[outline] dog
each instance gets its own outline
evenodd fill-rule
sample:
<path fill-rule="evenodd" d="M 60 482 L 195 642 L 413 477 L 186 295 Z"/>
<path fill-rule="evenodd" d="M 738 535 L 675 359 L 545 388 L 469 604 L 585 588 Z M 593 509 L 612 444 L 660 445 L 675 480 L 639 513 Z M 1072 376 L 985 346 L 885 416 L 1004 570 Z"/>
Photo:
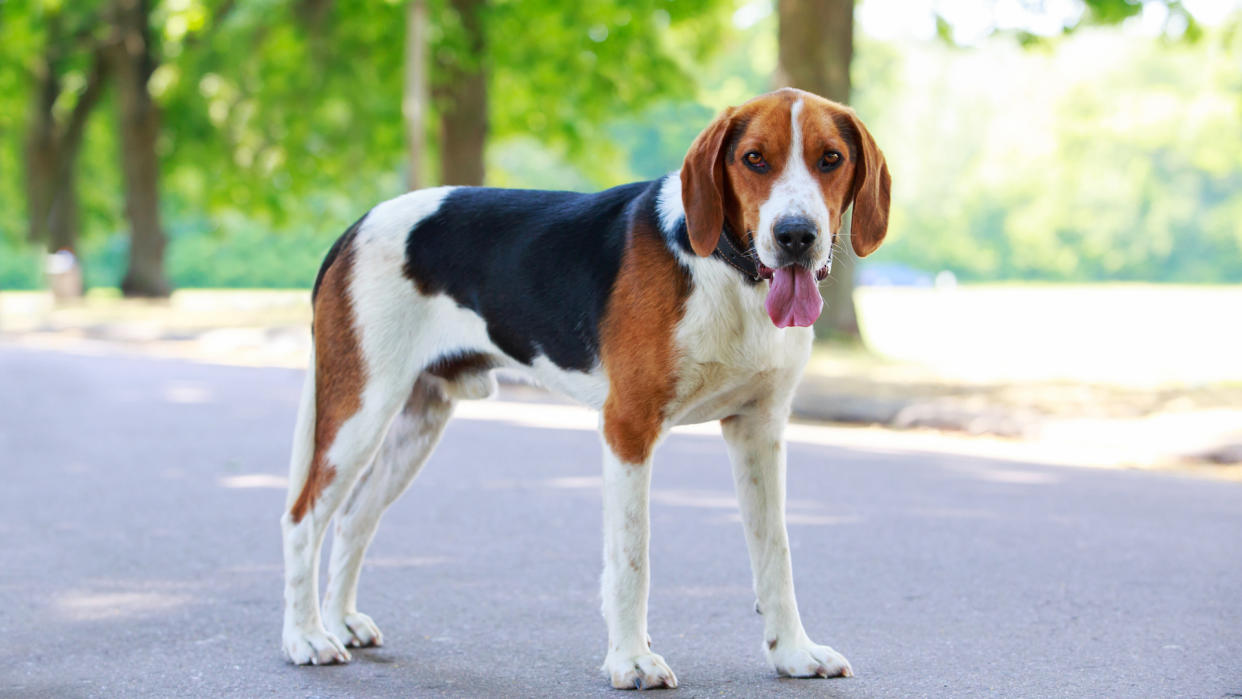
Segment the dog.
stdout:
<path fill-rule="evenodd" d="M 759 612 L 764 618 L 763 652 L 780 676 L 852 676 L 844 656 L 807 638 L 796 606 L 784 512 L 786 456 L 782 437 L 794 390 L 812 348 L 812 324 L 823 309 L 817 283 L 828 274 L 846 209 L 854 206 L 849 241 L 858 256 L 871 254 L 886 236 L 891 183 L 884 155 L 853 110 L 810 93 L 785 87 L 725 111 L 693 141 L 680 172 L 591 194 L 447 186 L 411 192 L 375 206 L 340 237 L 326 256 L 313 289 L 313 347 L 294 434 L 287 504 L 282 519 L 285 578 L 283 651 L 294 664 L 344 663 L 351 657 L 346 647 L 380 646 L 383 638 L 374 621 L 355 606 L 361 564 L 382 513 L 410 484 L 434 448 L 457 400 L 487 397 L 496 389 L 491 369 L 516 369 L 600 412 L 603 449 L 604 568 L 601 594 L 609 644 L 602 669 L 615 688 L 677 687 L 677 678 L 647 637 L 649 494 L 653 450 L 673 425 L 719 420 L 732 462 Z M 329 520 L 337 519 L 321 616 L 318 595 L 319 552 Z"/>

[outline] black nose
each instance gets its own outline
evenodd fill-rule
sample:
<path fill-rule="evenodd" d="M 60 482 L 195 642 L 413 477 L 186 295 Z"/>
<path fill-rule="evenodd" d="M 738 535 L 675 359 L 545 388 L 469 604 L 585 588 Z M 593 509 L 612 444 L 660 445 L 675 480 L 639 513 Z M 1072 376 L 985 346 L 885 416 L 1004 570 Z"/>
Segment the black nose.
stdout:
<path fill-rule="evenodd" d="M 777 220 L 773 226 L 773 230 L 776 240 L 782 249 L 793 255 L 801 255 L 809 249 L 817 237 L 817 229 L 813 221 L 804 216 L 786 216 Z"/>

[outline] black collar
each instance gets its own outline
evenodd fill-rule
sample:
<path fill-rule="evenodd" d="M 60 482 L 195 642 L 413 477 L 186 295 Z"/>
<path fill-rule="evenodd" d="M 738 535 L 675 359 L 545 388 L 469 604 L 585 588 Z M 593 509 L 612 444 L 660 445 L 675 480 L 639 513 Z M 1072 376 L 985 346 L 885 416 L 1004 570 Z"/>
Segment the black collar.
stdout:
<path fill-rule="evenodd" d="M 744 251 L 734 242 L 732 233 L 726 225 L 719 238 L 717 245 L 712 254 L 739 271 L 752 283 L 757 283 L 762 280 L 757 260 L 753 248 L 748 248 Z"/>

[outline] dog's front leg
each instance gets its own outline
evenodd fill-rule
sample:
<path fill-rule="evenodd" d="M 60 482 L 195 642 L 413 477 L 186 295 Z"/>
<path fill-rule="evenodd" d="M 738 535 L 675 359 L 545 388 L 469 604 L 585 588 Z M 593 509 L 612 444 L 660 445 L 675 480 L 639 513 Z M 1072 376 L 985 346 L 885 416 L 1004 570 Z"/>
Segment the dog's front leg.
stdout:
<path fill-rule="evenodd" d="M 741 515 L 752 565 L 758 610 L 763 615 L 765 630 L 764 644 L 769 663 L 782 675 L 797 677 L 816 677 L 853 676 L 848 660 L 829 647 L 813 643 L 804 631 L 797 608 L 785 519 L 785 484 L 786 458 L 783 437 L 785 414 L 760 413 L 735 416 L 722 420 L 722 430 L 729 447 Z"/>
<path fill-rule="evenodd" d="M 676 677 L 661 656 L 652 652 L 647 632 L 649 515 L 649 491 L 651 476 L 651 460 L 648 456 L 639 463 L 627 463 L 605 443 L 603 460 L 604 542 L 604 570 L 602 578 L 603 613 L 607 623 L 609 640 L 608 652 L 602 669 L 609 677 L 613 687 L 627 689 L 677 686 Z"/>

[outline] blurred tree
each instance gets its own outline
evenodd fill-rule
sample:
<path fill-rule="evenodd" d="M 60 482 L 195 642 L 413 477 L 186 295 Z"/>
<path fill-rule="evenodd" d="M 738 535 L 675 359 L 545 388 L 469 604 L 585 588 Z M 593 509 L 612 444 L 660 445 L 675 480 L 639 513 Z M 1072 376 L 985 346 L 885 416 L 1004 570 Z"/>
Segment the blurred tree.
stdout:
<path fill-rule="evenodd" d="M 172 292 L 164 267 L 166 238 L 160 218 L 159 177 L 159 159 L 156 148 L 159 132 L 159 109 L 152 99 L 148 88 L 156 65 L 155 48 L 152 44 L 150 0 L 116 0 L 109 14 L 113 30 L 108 49 L 108 58 L 116 81 L 121 170 L 125 188 L 125 210 L 130 229 L 130 243 L 127 269 L 121 283 L 122 293 L 127 296 L 166 297 Z"/>
<path fill-rule="evenodd" d="M 98 18 L 96 8 L 86 5 L 43 7 L 41 13 L 27 8 L 27 14 L 17 17 L 29 21 L 28 34 L 36 48 L 28 66 L 32 85 L 25 138 L 26 202 L 29 240 L 41 243 L 50 251 L 66 249 L 77 253 L 81 226 L 77 167 L 88 120 L 104 91 L 107 69 L 102 42 L 96 39 L 94 31 Z"/>
<path fill-rule="evenodd" d="M 426 144 L 426 117 L 428 109 L 427 72 L 427 49 L 428 17 L 426 0 L 407 0 L 406 13 L 405 59 L 402 110 L 405 128 L 408 169 L 407 188 L 411 190 L 423 187 L 422 161 Z"/>
<path fill-rule="evenodd" d="M 894 236 L 878 257 L 928 270 L 951 269 L 963 280 L 1133 281 L 1199 283 L 1238 283 L 1242 276 L 1242 131 L 1242 14 L 1194 42 L 1129 36 L 1104 28 L 1081 30 L 1058 42 L 1056 51 L 1025 51 L 1015 42 L 993 39 L 981 50 L 964 51 L 940 45 L 907 46 L 901 97 L 877 119 L 896 151 L 921 155 L 893 160 L 902 181 L 920 182 L 920 187 L 901 190 L 895 203 Z"/>
<path fill-rule="evenodd" d="M 157 64 L 157 50 L 153 42 L 150 0 L 114 0 L 110 2 L 18 3 L 6 14 L 6 38 L 37 47 L 27 66 L 31 83 L 25 142 L 28 238 L 44 242 L 49 249 L 78 249 L 81 225 L 78 163 L 89 116 L 103 96 L 108 82 L 116 85 L 118 147 L 114 161 L 119 165 L 125 192 L 125 213 L 130 229 L 129 262 L 120 286 L 126 295 L 167 296 L 171 289 L 163 268 L 166 239 L 160 221 L 158 140 L 160 135 L 158 108 L 149 91 Z"/>
<path fill-rule="evenodd" d="M 167 294 L 170 275 L 164 268 L 168 235 L 178 269 L 208 265 L 227 248 L 186 246 L 200 257 L 177 252 L 184 236 L 238 236 L 243 229 L 329 231 L 355 215 L 359 202 L 390 196 L 415 181 L 416 165 L 439 161 L 441 181 L 481 182 L 486 144 L 520 135 L 577 165 L 593 180 L 614 180 L 625 172 L 607 122 L 673 96 L 694 94 L 693 61 L 714 49 L 732 3 L 727 0 L 634 0 L 592 0 L 566 5 L 554 1 L 474 0 L 272 0 L 254 3 L 237 0 L 82 0 L 78 3 L 6 0 L 0 54 L 31 62 L 29 47 L 45 36 L 48 7 L 84 18 L 82 37 L 100 42 L 99 78 L 91 70 L 89 41 L 59 68 L 63 85 L 51 112 L 60 124 L 81 124 L 91 105 L 109 98 L 116 108 L 111 133 L 85 137 L 76 125 L 59 141 L 81 144 L 93 170 L 88 180 L 49 174 L 59 188 L 81 181 L 91 191 L 95 231 L 88 254 L 106 259 L 109 271 L 126 258 L 123 286 L 128 294 Z M 13 119 L 5 106 L 18 100 L 30 106 L 29 76 L 15 83 L 7 64 L 0 67 L 0 85 L 21 85 L 0 97 L 0 119 L 33 130 L 39 123 L 29 117 Z M 419 101 L 417 60 L 426 55 L 422 84 L 432 86 L 438 99 Z M 129 224 L 128 247 L 115 234 L 118 210 Z M 418 51 L 418 32 L 418 8 L 426 7 L 424 51 Z M 415 133 L 443 130 L 444 134 L 420 145 Z M 32 208 L 71 214 L 74 208 L 40 204 Z M 125 192 L 123 210 L 112 206 L 117 189 Z M 6 154 L 0 151 L 0 172 L 8 167 Z"/>
<path fill-rule="evenodd" d="M 854 50 L 854 0 L 778 0 L 779 32 L 779 61 L 776 79 L 778 84 L 800 88 L 842 103 L 850 103 L 850 71 Z M 836 246 L 832 271 L 824 290 L 827 296 L 825 312 L 815 325 L 817 336 L 862 342 L 853 298 L 855 259 L 851 246 L 847 243 Z M 849 220 L 843 223 L 844 230 L 848 231 Z"/>
<path fill-rule="evenodd" d="M 778 83 L 801 88 L 843 103 L 850 102 L 850 73 L 854 52 L 854 0 L 778 0 L 779 30 L 779 64 L 776 77 Z M 847 244 L 838 248 L 832 273 L 827 284 L 827 310 L 816 324 L 817 335 L 838 337 L 856 342 L 861 341 L 853 297 L 855 257 Z M 1076 21 L 1063 27 L 1067 35 L 1083 24 L 1113 25 L 1142 12 L 1145 2 L 1138 0 L 1085 0 L 1085 11 Z M 1192 16 L 1180 0 L 1149 0 L 1167 7 L 1169 18 L 1181 18 L 1180 24 L 1166 20 L 1165 30 L 1192 40 L 1202 35 Z M 936 16 L 937 30 L 941 38 L 951 42 L 952 30 L 943 17 Z M 1028 32 L 1018 31 L 1015 35 L 1023 46 L 1035 45 L 1043 40 Z"/>
<path fill-rule="evenodd" d="M 488 133 L 488 41 L 484 24 L 486 0 L 448 0 L 443 15 L 444 25 L 454 31 L 446 32 L 456 43 L 455 50 L 438 50 L 433 92 L 440 110 L 440 176 L 442 185 L 482 185 L 484 178 L 484 154 Z"/>
<path fill-rule="evenodd" d="M 498 139 L 517 136 L 532 139 L 562 154 L 592 180 L 615 183 L 623 156 L 609 129 L 620 117 L 635 114 L 668 99 L 687 99 L 705 88 L 697 74 L 704 59 L 727 45 L 731 0 L 584 0 L 568 3 L 551 0 L 496 0 L 488 6 L 486 23 L 492 134 Z M 695 120 L 696 131 L 707 123 Z M 688 141 L 678 148 L 684 153 Z"/>

